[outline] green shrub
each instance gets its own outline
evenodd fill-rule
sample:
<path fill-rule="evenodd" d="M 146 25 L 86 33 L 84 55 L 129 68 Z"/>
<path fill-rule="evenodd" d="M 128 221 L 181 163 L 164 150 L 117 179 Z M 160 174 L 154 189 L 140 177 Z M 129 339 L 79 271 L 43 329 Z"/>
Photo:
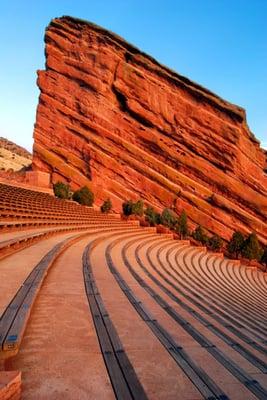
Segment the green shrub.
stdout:
<path fill-rule="evenodd" d="M 171 229 L 173 229 L 177 223 L 178 220 L 176 214 L 171 210 L 167 208 L 165 208 L 162 213 L 161 216 L 161 223 L 165 226 Z"/>
<path fill-rule="evenodd" d="M 261 259 L 261 263 L 266 265 L 267 267 L 267 246 L 266 246 L 263 252 Z"/>
<path fill-rule="evenodd" d="M 55 196 L 62 199 L 70 199 L 71 197 L 71 192 L 70 187 L 69 185 L 62 182 L 58 182 L 54 184 L 53 183 L 53 188 Z"/>
<path fill-rule="evenodd" d="M 135 203 L 133 203 L 132 212 L 135 215 L 139 216 L 143 216 L 144 212 L 144 204 L 142 200 L 139 200 Z"/>
<path fill-rule="evenodd" d="M 156 212 L 154 208 L 152 206 L 148 206 L 144 212 L 146 219 L 152 227 L 153 226 L 154 226 L 161 223 L 161 219 L 160 214 Z"/>
<path fill-rule="evenodd" d="M 112 203 L 110 199 L 111 198 L 109 198 L 105 200 L 101 206 L 101 208 L 100 208 L 102 213 L 106 213 L 110 212 L 110 211 L 112 208 Z"/>
<path fill-rule="evenodd" d="M 85 186 L 74 192 L 72 197 L 74 201 L 76 201 L 81 204 L 84 205 L 88 206 L 92 206 L 94 202 L 94 195 L 92 191 L 86 186 Z"/>
<path fill-rule="evenodd" d="M 254 259 L 255 260 L 261 260 L 263 253 L 263 251 L 258 241 L 257 235 L 255 233 L 251 233 L 245 241 L 241 251 L 244 258 L 246 258 L 250 260 Z"/>
<path fill-rule="evenodd" d="M 122 205 L 123 214 L 126 216 L 128 216 L 132 214 L 133 212 L 133 204 L 135 204 L 131 201 L 133 200 L 129 200 L 125 202 Z"/>
<path fill-rule="evenodd" d="M 200 225 L 198 225 L 192 235 L 194 239 L 200 242 L 204 245 L 207 245 L 208 243 L 208 238 L 205 232 L 204 231 L 203 227 Z"/>
<path fill-rule="evenodd" d="M 219 251 L 222 248 L 223 242 L 221 237 L 215 234 L 216 235 L 214 235 L 208 239 L 208 243 L 211 250 L 215 251 Z"/>
<path fill-rule="evenodd" d="M 234 256 L 237 260 L 238 259 L 244 245 L 245 240 L 244 237 L 241 232 L 237 231 L 233 233 L 232 237 L 229 242 L 227 246 L 227 249 L 230 255 Z"/>
<path fill-rule="evenodd" d="M 175 231 L 179 234 L 181 239 L 185 238 L 188 234 L 187 216 L 186 212 L 183 210 L 180 216 L 177 221 L 176 225 L 175 226 Z"/>
<path fill-rule="evenodd" d="M 123 214 L 126 216 L 132 215 L 133 214 L 139 216 L 143 216 L 144 212 L 144 204 L 142 200 L 138 200 L 137 202 L 133 202 L 132 200 L 125 201 L 122 205 Z"/>

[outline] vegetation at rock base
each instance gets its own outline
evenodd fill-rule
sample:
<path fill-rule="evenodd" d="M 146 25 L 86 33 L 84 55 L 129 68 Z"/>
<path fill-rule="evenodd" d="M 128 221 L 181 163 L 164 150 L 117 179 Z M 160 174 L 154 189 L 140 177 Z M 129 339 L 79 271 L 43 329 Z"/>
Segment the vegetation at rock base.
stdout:
<path fill-rule="evenodd" d="M 162 212 L 161 217 L 161 223 L 165 226 L 171 229 L 175 229 L 174 228 L 178 221 L 177 215 L 171 210 L 169 208 L 165 208 Z"/>
<path fill-rule="evenodd" d="M 159 213 L 155 211 L 155 210 L 152 206 L 148 206 L 145 210 L 144 212 L 145 216 L 145 219 L 149 222 L 150 226 L 155 226 L 161 223 L 161 217 Z"/>
<path fill-rule="evenodd" d="M 222 246 L 223 246 L 223 242 L 220 236 L 219 236 L 215 234 L 216 235 L 214 235 L 208 239 L 208 243 L 209 247 L 212 251 L 217 251 L 221 250 Z"/>
<path fill-rule="evenodd" d="M 194 239 L 198 241 L 204 245 L 207 245 L 208 243 L 208 237 L 205 232 L 202 226 L 200 225 L 198 225 L 192 235 Z"/>
<path fill-rule="evenodd" d="M 72 199 L 82 205 L 91 206 L 93 205 L 94 201 L 94 195 L 92 191 L 86 186 L 83 187 L 73 193 Z"/>
<path fill-rule="evenodd" d="M 124 215 L 126 216 L 130 216 L 132 213 L 133 205 L 133 201 L 131 200 L 127 200 L 129 201 L 125 201 L 122 205 L 122 210 Z"/>
<path fill-rule="evenodd" d="M 144 205 L 143 200 L 139 200 L 135 203 L 133 203 L 132 212 L 135 215 L 139 216 L 143 216 L 144 212 Z"/>
<path fill-rule="evenodd" d="M 69 185 L 62 182 L 58 182 L 53 185 L 53 188 L 55 196 L 61 199 L 70 199 L 71 197 L 71 192 L 70 187 Z"/>
<path fill-rule="evenodd" d="M 227 246 L 227 250 L 231 256 L 233 256 L 238 259 L 241 253 L 242 247 L 243 249 L 245 239 L 241 232 L 237 231 L 233 233 L 232 237 L 229 242 Z"/>
<path fill-rule="evenodd" d="M 112 203 L 109 197 L 108 199 L 106 199 L 103 203 L 100 208 L 102 213 L 107 213 L 111 211 L 112 209 Z"/>
<path fill-rule="evenodd" d="M 136 202 L 131 201 L 133 200 L 129 200 L 125 202 L 122 205 L 123 214 L 126 216 L 135 215 L 139 216 L 143 216 L 144 212 L 144 204 L 142 200 L 139 200 Z"/>
<path fill-rule="evenodd" d="M 267 245 L 264 249 L 261 260 L 261 263 L 267 267 Z"/>
<path fill-rule="evenodd" d="M 183 210 L 179 218 L 178 219 L 177 223 L 175 227 L 175 232 L 179 234 L 181 239 L 183 239 L 188 236 L 189 232 L 187 221 L 187 215 L 185 211 Z"/>
<path fill-rule="evenodd" d="M 253 232 L 248 237 L 244 242 L 244 244 L 241 251 L 243 257 L 248 259 L 251 260 L 253 259 L 259 261 L 261 260 L 263 254 L 263 250 L 258 241 L 257 235 Z"/>
<path fill-rule="evenodd" d="M 191 236 L 198 242 L 207 247 L 212 251 L 226 251 L 226 255 L 237 259 L 241 256 L 249 260 L 254 260 L 258 261 L 262 264 L 267 266 L 267 247 L 263 250 L 255 233 L 251 233 L 246 239 L 240 231 L 234 232 L 229 242 L 225 248 L 223 239 L 219 235 L 215 234 L 209 237 L 204 228 L 199 224 L 191 234 L 189 230 L 187 216 L 187 215 L 184 209 L 179 217 L 171 208 L 165 208 L 160 215 L 153 207 L 149 205 L 144 209 L 144 204 L 141 199 L 136 202 L 130 200 L 126 201 L 122 204 L 123 214 L 126 216 L 134 215 L 141 217 L 144 215 L 142 226 L 156 226 L 159 233 L 168 233 L 169 230 L 173 231 L 177 238 L 183 239 Z"/>

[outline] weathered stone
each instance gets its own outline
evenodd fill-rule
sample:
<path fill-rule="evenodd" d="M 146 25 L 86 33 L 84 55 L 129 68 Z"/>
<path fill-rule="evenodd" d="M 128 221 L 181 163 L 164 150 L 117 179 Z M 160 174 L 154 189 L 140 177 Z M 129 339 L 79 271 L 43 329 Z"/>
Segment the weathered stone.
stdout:
<path fill-rule="evenodd" d="M 116 35 L 90 23 L 69 17 L 53 19 L 46 31 L 46 70 L 38 72 L 38 85 L 41 91 L 34 134 L 33 169 L 52 173 L 52 182 L 59 180 L 69 181 L 74 188 L 88 183 L 92 186 L 98 205 L 109 196 L 112 200 L 115 209 L 120 209 L 122 200 L 131 198 L 136 199 L 140 197 L 157 208 L 174 207 L 177 211 L 186 210 L 193 226 L 198 223 L 228 240 L 235 228 L 246 232 L 255 231 L 263 242 L 267 243 L 267 196 L 266 155 L 248 128 L 244 110 L 227 102 L 199 85 L 163 66 Z"/>

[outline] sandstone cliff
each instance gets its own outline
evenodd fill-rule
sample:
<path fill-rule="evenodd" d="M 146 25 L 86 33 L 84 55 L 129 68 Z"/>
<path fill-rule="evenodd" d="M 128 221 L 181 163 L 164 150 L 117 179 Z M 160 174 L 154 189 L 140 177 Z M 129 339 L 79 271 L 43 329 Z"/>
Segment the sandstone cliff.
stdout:
<path fill-rule="evenodd" d="M 244 110 L 227 102 L 199 85 L 163 66 L 116 35 L 90 23 L 69 17 L 64 17 L 52 20 L 46 31 L 46 70 L 38 72 L 38 85 L 41 91 L 37 113 L 34 136 L 33 168 L 51 172 L 53 181 L 62 180 L 70 182 L 74 188 L 90 182 L 99 203 L 109 195 L 118 210 L 123 200 L 141 198 L 157 208 L 174 206 L 178 211 L 186 210 L 193 224 L 200 223 L 211 232 L 217 232 L 227 240 L 234 229 L 240 229 L 244 232 L 256 231 L 263 242 L 267 243 L 267 192 L 266 155 L 248 128 Z"/>

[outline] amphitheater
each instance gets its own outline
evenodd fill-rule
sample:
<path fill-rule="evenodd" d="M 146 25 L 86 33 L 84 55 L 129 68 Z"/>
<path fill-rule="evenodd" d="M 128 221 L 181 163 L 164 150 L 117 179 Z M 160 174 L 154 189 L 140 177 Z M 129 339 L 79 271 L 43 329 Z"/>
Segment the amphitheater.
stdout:
<path fill-rule="evenodd" d="M 266 274 L 209 252 L 204 248 L 190 246 L 190 242 L 176 240 L 169 234 L 157 234 L 154 228 L 139 227 L 139 221 L 123 221 L 116 214 L 105 215 L 93 208 L 81 206 L 73 202 L 56 199 L 52 195 L 1 183 L 0 188 L 1 229 L 0 260 L 0 328 L 1 350 L 0 399 L 83 399 L 137 399 L 176 399 L 187 400 L 210 399 L 267 400 L 266 360 L 267 346 L 266 303 Z"/>

